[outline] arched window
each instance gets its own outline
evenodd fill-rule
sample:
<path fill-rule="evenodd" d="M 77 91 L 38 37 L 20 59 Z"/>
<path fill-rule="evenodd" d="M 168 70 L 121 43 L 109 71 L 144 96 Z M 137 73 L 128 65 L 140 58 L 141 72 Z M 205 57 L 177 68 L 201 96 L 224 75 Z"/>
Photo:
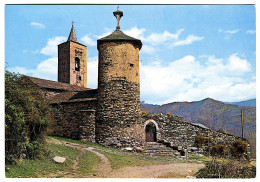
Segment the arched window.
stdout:
<path fill-rule="evenodd" d="M 80 71 L 80 60 L 77 56 L 75 59 L 75 69 L 76 71 Z"/>

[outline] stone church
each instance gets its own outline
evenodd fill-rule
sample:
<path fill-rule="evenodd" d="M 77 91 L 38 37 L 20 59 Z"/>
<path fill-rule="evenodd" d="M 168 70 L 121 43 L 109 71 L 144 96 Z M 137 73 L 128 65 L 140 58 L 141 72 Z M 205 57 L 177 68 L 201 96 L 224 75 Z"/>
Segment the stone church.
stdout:
<path fill-rule="evenodd" d="M 201 136 L 212 138 L 211 145 L 222 144 L 230 146 L 238 137 L 232 135 L 216 132 L 209 129 L 204 126 L 192 124 L 184 122 L 182 117 L 167 116 L 162 114 L 156 115 L 151 115 L 141 114 L 140 107 L 140 89 L 139 52 L 142 47 L 142 41 L 124 34 L 120 29 L 119 20 L 123 16 L 123 12 L 118 9 L 113 13 L 117 20 L 116 30 L 109 35 L 97 40 L 98 58 L 98 89 L 93 89 L 87 88 L 87 46 L 78 42 L 73 25 L 73 24 L 67 41 L 58 45 L 58 82 L 26 76 L 35 84 L 40 87 L 51 104 L 56 110 L 52 134 L 58 136 L 84 140 L 91 142 L 95 142 L 105 146 L 122 147 L 142 147 L 148 154 L 152 152 L 148 148 L 158 148 L 158 151 L 152 151 L 156 154 L 174 155 L 173 150 L 181 152 L 185 150 L 193 152 L 203 153 L 203 149 L 199 149 L 196 143 L 196 137 Z M 209 144 L 204 143 L 208 147 Z"/>

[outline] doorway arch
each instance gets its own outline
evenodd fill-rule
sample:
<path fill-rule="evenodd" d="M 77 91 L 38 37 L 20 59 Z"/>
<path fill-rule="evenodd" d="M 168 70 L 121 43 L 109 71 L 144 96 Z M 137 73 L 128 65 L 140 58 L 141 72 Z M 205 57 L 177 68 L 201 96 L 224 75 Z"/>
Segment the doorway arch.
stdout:
<path fill-rule="evenodd" d="M 157 140 L 157 136 L 159 128 L 158 129 L 158 124 L 153 120 L 149 120 L 147 121 L 146 121 L 144 126 L 145 134 L 145 141 L 148 142 L 156 142 Z"/>

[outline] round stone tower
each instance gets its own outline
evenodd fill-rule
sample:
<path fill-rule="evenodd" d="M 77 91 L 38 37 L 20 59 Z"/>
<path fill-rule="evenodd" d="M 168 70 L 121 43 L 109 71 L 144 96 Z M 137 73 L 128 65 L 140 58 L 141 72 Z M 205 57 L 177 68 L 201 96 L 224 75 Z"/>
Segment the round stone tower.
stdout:
<path fill-rule="evenodd" d="M 99 52 L 98 81 L 98 100 L 96 122 L 96 142 L 108 146 L 114 145 L 121 146 L 132 146 L 141 145 L 144 140 L 143 131 L 143 127 L 141 126 L 140 115 L 140 85 L 139 62 L 139 51 L 142 46 L 142 42 L 139 40 L 126 35 L 120 30 L 119 21 L 123 14 L 123 12 L 118 10 L 113 13 L 117 20 L 117 26 L 115 31 L 111 34 L 98 40 L 97 41 L 97 48 Z"/>

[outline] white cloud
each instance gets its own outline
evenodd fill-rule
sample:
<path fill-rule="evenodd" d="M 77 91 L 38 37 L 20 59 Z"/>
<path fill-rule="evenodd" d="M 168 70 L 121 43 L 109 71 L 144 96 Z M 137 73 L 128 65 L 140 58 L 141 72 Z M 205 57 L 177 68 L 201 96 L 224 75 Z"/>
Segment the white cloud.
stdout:
<path fill-rule="evenodd" d="M 246 34 L 255 34 L 256 32 L 256 30 L 248 30 L 247 29 Z"/>
<path fill-rule="evenodd" d="M 88 46 L 96 46 L 97 45 L 96 41 L 95 41 L 90 37 L 87 35 L 86 35 L 82 37 L 81 40 L 82 42 L 83 40 L 83 44 L 84 43 Z"/>
<path fill-rule="evenodd" d="M 173 40 L 177 40 L 179 36 L 184 30 L 185 29 L 180 29 L 174 34 L 173 34 L 167 31 L 165 31 L 162 33 L 153 33 L 148 36 L 145 39 L 144 37 L 144 41 L 154 45 L 163 43 L 167 41 Z"/>
<path fill-rule="evenodd" d="M 57 57 L 58 56 L 57 49 L 58 51 L 57 45 L 66 41 L 66 37 L 64 37 L 58 36 L 60 37 L 56 37 L 49 39 L 48 40 L 47 45 L 45 47 L 40 50 L 40 54 L 41 53 L 45 55 L 53 57 Z"/>
<path fill-rule="evenodd" d="M 240 58 L 237 54 L 233 54 L 226 59 L 216 58 L 213 56 L 209 56 L 205 64 L 203 64 L 194 57 L 190 55 L 186 56 L 181 59 L 173 61 L 167 65 L 163 65 L 159 62 L 149 65 L 141 65 L 141 93 L 142 99 L 149 103 L 163 104 L 175 101 L 189 101 L 200 100 L 209 97 L 223 101 L 234 101 L 252 98 L 254 98 L 256 93 L 256 84 L 254 79 L 245 78 L 244 76 L 251 73 L 251 66 L 247 60 Z"/>
<path fill-rule="evenodd" d="M 145 45 L 143 45 L 142 48 L 142 53 L 146 53 L 151 54 L 155 52 L 157 50 L 151 46 Z"/>
<path fill-rule="evenodd" d="M 125 34 L 138 39 L 144 39 L 143 34 L 146 30 L 147 29 L 143 28 L 138 29 L 137 27 L 134 27 L 128 30 L 123 30 L 123 31 Z"/>
<path fill-rule="evenodd" d="M 237 54 L 235 54 L 231 55 L 228 59 L 228 63 L 227 66 L 229 70 L 233 71 L 237 71 L 235 72 L 242 74 L 240 73 L 249 72 L 251 70 L 251 66 L 249 62 L 245 59 L 242 59 L 237 56 Z"/>
<path fill-rule="evenodd" d="M 42 24 L 37 22 L 31 22 L 30 25 L 35 27 L 43 29 L 44 27 L 45 29 L 45 25 Z"/>
<path fill-rule="evenodd" d="M 40 63 L 36 68 L 37 69 L 29 69 L 22 67 L 14 67 L 9 69 L 9 71 L 18 73 L 35 77 L 45 79 L 57 81 L 57 66 L 58 68 L 57 58 L 50 58 Z"/>
<path fill-rule="evenodd" d="M 87 87 L 90 88 L 97 88 L 98 76 L 98 57 L 93 57 L 95 58 L 88 58 L 87 63 Z"/>
<path fill-rule="evenodd" d="M 174 46 L 189 45 L 196 41 L 199 41 L 204 39 L 204 37 L 196 36 L 192 35 L 188 35 L 185 40 L 181 40 L 174 43 L 173 46 Z"/>
<path fill-rule="evenodd" d="M 234 34 L 240 31 L 238 30 L 240 29 L 235 29 L 237 30 L 227 30 L 223 32 L 230 34 Z"/>

